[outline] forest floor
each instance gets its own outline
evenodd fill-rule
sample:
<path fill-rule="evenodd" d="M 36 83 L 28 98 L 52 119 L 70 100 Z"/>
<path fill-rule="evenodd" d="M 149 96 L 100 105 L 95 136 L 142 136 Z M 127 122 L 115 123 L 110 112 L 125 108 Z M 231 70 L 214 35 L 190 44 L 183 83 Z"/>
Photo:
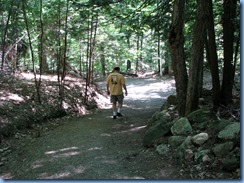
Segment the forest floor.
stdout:
<path fill-rule="evenodd" d="M 139 78 L 128 78 L 127 79 L 128 96 L 124 99 L 124 106 L 122 110 L 123 118 L 112 119 L 111 107 L 108 96 L 100 97 L 100 107 L 90 114 L 78 117 L 76 116 L 57 119 L 41 124 L 41 125 L 49 128 L 40 128 L 38 136 L 28 136 L 24 131 L 20 132 L 12 138 L 7 139 L 2 145 L 1 152 L 6 152 L 1 161 L 0 168 L 0 178 L 5 179 L 74 179 L 165 179 L 169 180 L 184 179 L 191 179 L 194 172 L 185 173 L 182 166 L 177 160 L 172 157 L 163 157 L 157 154 L 154 149 L 146 148 L 142 146 L 143 135 L 148 121 L 156 111 L 159 111 L 161 106 L 169 95 L 175 92 L 174 80 L 171 78 L 155 78 L 151 77 Z M 105 84 L 102 79 L 98 84 L 100 88 L 105 89 Z"/>

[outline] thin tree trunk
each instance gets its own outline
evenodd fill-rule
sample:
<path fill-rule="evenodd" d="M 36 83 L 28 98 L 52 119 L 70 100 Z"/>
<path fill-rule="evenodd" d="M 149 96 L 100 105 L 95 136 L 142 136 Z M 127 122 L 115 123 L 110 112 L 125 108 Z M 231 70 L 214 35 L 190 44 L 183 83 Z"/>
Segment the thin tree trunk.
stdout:
<path fill-rule="evenodd" d="M 61 81 L 61 92 L 62 90 L 61 95 L 62 93 L 61 98 L 62 99 L 61 102 L 62 102 L 64 98 L 64 89 L 65 81 L 66 71 L 67 55 L 67 43 L 68 27 L 68 18 L 69 4 L 69 0 L 66 1 L 66 6 L 65 21 L 65 31 L 64 44 L 63 59 L 63 67 Z"/>
<path fill-rule="evenodd" d="M 35 62 L 34 53 L 31 40 L 30 33 L 29 29 L 27 16 L 26 13 L 25 4 L 26 2 L 24 1 L 22 5 L 23 10 L 24 18 L 25 23 L 28 37 L 30 49 L 31 55 L 32 64 L 33 68 L 34 77 L 36 90 L 38 102 L 41 103 L 40 90 L 36 75 Z"/>
<path fill-rule="evenodd" d="M 234 58 L 234 67 L 233 78 L 234 80 L 236 67 L 237 62 L 237 58 L 239 50 L 240 42 L 240 30 L 238 36 L 236 43 L 236 46 Z"/>
<path fill-rule="evenodd" d="M 194 27 L 193 36 L 193 40 L 192 51 L 190 67 L 189 72 L 189 76 L 187 92 L 186 109 L 185 115 L 186 113 L 186 115 L 195 110 L 198 108 L 199 92 L 199 87 L 200 89 L 199 83 L 201 76 L 202 69 L 203 65 L 203 58 L 204 48 L 205 34 L 206 22 L 207 18 L 206 13 L 206 0 L 198 0 L 197 3 L 197 15 Z"/>
<path fill-rule="evenodd" d="M 101 72 L 103 77 L 107 76 L 106 75 L 105 68 L 106 68 L 105 59 L 105 53 L 104 42 L 102 42 L 100 48 L 101 52 L 101 56 L 100 60 L 101 64 Z"/>
<path fill-rule="evenodd" d="M 61 102 L 60 100 L 60 105 L 62 105 L 62 94 L 61 79 L 60 73 L 61 67 L 61 4 L 60 0 L 59 0 L 58 7 L 58 34 L 57 32 L 58 42 L 57 57 L 57 73 L 58 81 L 59 91 L 59 95 Z"/>
<path fill-rule="evenodd" d="M 139 68 L 139 57 L 140 43 L 140 37 L 138 33 L 137 38 L 137 42 L 136 46 L 137 44 L 136 51 L 137 49 L 136 60 L 136 65 L 135 72 L 137 75 Z"/>
<path fill-rule="evenodd" d="M 82 75 L 82 57 L 83 49 L 82 44 L 82 40 L 81 37 L 79 42 L 80 44 L 80 53 L 79 66 L 79 73 L 81 77 Z"/>
<path fill-rule="evenodd" d="M 91 77 L 90 75 L 91 80 L 90 83 L 93 83 L 94 77 L 94 55 L 95 51 L 96 41 L 98 26 L 98 12 L 96 12 L 95 19 L 96 17 L 95 21 L 95 25 L 93 25 L 94 27 L 94 33 L 92 41 L 90 57 L 91 57 L 91 71 L 90 69 Z"/>
<path fill-rule="evenodd" d="M 9 24 L 10 19 L 12 11 L 14 0 L 12 0 L 11 3 L 8 13 L 8 16 L 6 24 L 4 31 L 3 37 L 2 40 L 2 58 L 1 69 L 3 70 L 5 59 L 5 51 L 6 43 L 7 35 Z"/>
<path fill-rule="evenodd" d="M 172 65 L 175 79 L 177 96 L 178 104 L 178 110 L 179 116 L 184 116 L 185 114 L 186 99 L 187 87 L 187 82 L 188 82 L 186 66 L 184 58 L 184 37 L 183 33 L 184 23 L 184 18 L 185 0 L 175 0 L 174 3 L 171 29 L 170 31 L 169 44 L 170 54 L 171 52 Z"/>
<path fill-rule="evenodd" d="M 90 10 L 88 11 L 89 13 L 87 23 L 87 46 L 86 61 L 86 79 L 85 94 L 85 104 L 87 101 L 88 97 L 87 92 L 88 94 L 88 86 L 90 81 L 89 80 L 89 58 L 91 57 L 89 57 L 91 40 L 90 37 L 91 36 L 90 33 L 90 20 L 89 22 L 90 16 Z"/>
<path fill-rule="evenodd" d="M 162 71 L 161 58 L 162 60 L 160 50 L 161 44 L 159 31 L 158 33 L 157 47 L 157 51 L 158 63 L 158 71 L 161 77 L 162 75 Z"/>
<path fill-rule="evenodd" d="M 216 45 L 215 33 L 214 26 L 214 22 L 213 9 L 212 0 L 206 0 L 207 4 L 208 12 L 207 10 L 208 16 L 208 20 L 206 26 L 206 43 L 205 41 L 206 49 L 207 59 L 209 63 L 211 72 L 212 80 L 212 97 L 213 105 L 215 106 L 219 106 L 220 102 L 220 83 L 218 65 L 218 61 Z"/>
<path fill-rule="evenodd" d="M 42 13 L 42 11 L 43 7 L 42 9 L 43 0 L 40 0 L 40 18 L 39 16 L 40 20 L 40 31 L 41 29 L 40 38 L 40 46 L 39 61 L 40 70 L 39 81 L 39 88 L 41 88 L 41 80 L 43 69 L 43 37 L 44 33 L 43 28 Z"/>

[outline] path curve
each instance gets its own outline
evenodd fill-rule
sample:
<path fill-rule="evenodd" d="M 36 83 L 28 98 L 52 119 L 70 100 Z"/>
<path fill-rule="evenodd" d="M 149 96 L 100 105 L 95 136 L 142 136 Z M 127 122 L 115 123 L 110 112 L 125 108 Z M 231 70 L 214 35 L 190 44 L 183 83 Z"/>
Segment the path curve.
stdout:
<path fill-rule="evenodd" d="M 170 157 L 166 158 L 160 157 L 154 150 L 142 148 L 142 137 L 148 120 L 155 111 L 159 110 L 163 102 L 166 98 L 174 89 L 174 83 L 172 79 L 136 78 L 126 78 L 128 91 L 129 95 L 124 99 L 124 107 L 122 110 L 124 117 L 115 120 L 111 118 L 110 104 L 107 105 L 108 109 L 101 109 L 91 115 L 71 119 L 60 126 L 41 134 L 41 136 L 31 141 L 20 142 L 19 146 L 8 156 L 9 163 L 1 168 L 0 177 L 4 179 L 175 179 L 179 178 L 180 166 L 175 163 Z M 99 84 L 104 87 L 104 82 Z"/>

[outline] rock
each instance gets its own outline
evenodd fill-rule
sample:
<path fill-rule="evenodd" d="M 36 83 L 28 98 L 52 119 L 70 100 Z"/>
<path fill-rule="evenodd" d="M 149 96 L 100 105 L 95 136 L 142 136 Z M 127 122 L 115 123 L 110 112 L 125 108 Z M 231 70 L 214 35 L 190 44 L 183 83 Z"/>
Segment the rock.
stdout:
<path fill-rule="evenodd" d="M 210 150 L 208 149 L 204 149 L 203 147 L 199 147 L 197 151 L 196 151 L 194 155 L 194 159 L 196 162 L 200 160 L 201 156 L 203 159 L 203 157 L 209 153 L 210 153 Z M 205 157 L 206 158 L 209 156 Z"/>
<path fill-rule="evenodd" d="M 173 109 L 174 111 L 175 107 L 178 103 L 176 95 L 171 95 L 169 96 L 168 97 L 165 103 L 162 105 L 161 110 L 161 111 L 164 110 L 168 110 L 170 107 L 172 111 Z"/>
<path fill-rule="evenodd" d="M 240 168 L 240 150 L 239 148 L 235 148 L 234 150 L 229 153 L 228 154 L 224 159 L 223 161 L 223 165 L 222 169 L 226 171 L 234 171 L 239 168 Z"/>
<path fill-rule="evenodd" d="M 170 138 L 169 136 L 168 142 L 170 146 L 174 148 L 180 145 L 186 138 L 187 137 L 181 136 L 171 136 Z"/>
<path fill-rule="evenodd" d="M 233 148 L 234 147 L 234 143 L 232 142 L 224 142 L 226 143 L 217 144 L 216 143 L 212 149 L 215 156 L 220 157 L 226 156 Z"/>
<path fill-rule="evenodd" d="M 203 123 L 203 122 L 205 123 L 211 119 L 216 119 L 216 115 L 207 109 L 201 108 L 203 109 L 199 109 L 194 111 L 187 115 L 187 117 L 189 121 L 191 124 L 194 123 Z"/>
<path fill-rule="evenodd" d="M 150 146 L 152 145 L 154 140 L 158 139 L 164 136 L 170 132 L 170 129 L 173 124 L 173 122 L 169 122 L 164 118 L 160 118 L 159 120 L 155 122 L 155 125 L 151 126 L 145 133 L 143 140 L 143 145 L 146 146 Z"/>
<path fill-rule="evenodd" d="M 187 135 L 191 133 L 192 132 L 192 128 L 187 118 L 183 117 L 181 118 L 175 122 L 171 128 L 171 131 L 173 135 Z"/>
<path fill-rule="evenodd" d="M 186 149 L 185 152 L 184 156 L 186 157 L 184 157 L 186 161 L 191 162 L 193 161 L 194 153 L 192 150 L 193 149 Z"/>
<path fill-rule="evenodd" d="M 176 95 L 170 95 L 167 99 L 168 104 L 171 105 L 177 105 L 178 103 Z"/>
<path fill-rule="evenodd" d="M 157 146 L 156 151 L 159 155 L 165 156 L 170 150 L 171 149 L 169 149 L 167 144 L 161 144 Z"/>
<path fill-rule="evenodd" d="M 181 161 L 184 160 L 184 154 L 186 149 L 191 149 L 192 145 L 191 141 L 192 137 L 190 136 L 188 136 L 181 145 L 176 148 L 176 158 L 179 158 Z"/>
<path fill-rule="evenodd" d="M 220 131 L 218 134 L 218 138 L 226 140 L 233 140 L 237 138 L 240 138 L 240 123 L 238 122 L 234 122 L 236 123 L 233 123 L 229 125 L 228 125 L 223 129 L 225 130 Z"/>
<path fill-rule="evenodd" d="M 209 156 L 208 154 L 204 154 L 202 158 L 202 160 L 204 163 L 209 162 L 213 161 L 212 160 Z"/>
<path fill-rule="evenodd" d="M 199 134 L 198 134 L 194 136 L 193 136 L 192 140 L 193 144 L 200 145 L 204 144 L 209 138 L 208 134 L 206 133 L 201 133 Z"/>
<path fill-rule="evenodd" d="M 4 137 L 8 137 L 12 136 L 15 132 L 15 129 L 10 125 L 2 125 L 0 128 L 0 135 Z"/>
<path fill-rule="evenodd" d="M 220 130 L 221 132 L 224 128 L 230 124 L 231 124 L 231 121 L 230 120 L 220 119 L 221 120 L 216 120 L 210 123 L 209 126 L 210 129 L 216 132 L 216 135 Z"/>
<path fill-rule="evenodd" d="M 161 118 L 163 118 L 168 121 L 170 118 L 169 114 L 162 112 L 157 111 L 157 113 L 156 111 L 148 122 L 148 126 L 150 126 L 155 125 L 153 124 Z"/>

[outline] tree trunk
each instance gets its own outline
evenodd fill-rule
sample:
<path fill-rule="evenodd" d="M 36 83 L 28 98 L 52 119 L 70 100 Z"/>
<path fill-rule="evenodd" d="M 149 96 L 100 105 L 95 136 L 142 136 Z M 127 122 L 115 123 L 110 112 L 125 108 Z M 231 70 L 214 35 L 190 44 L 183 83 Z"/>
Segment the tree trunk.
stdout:
<path fill-rule="evenodd" d="M 206 46 L 206 50 L 207 60 L 208 60 L 211 72 L 212 80 L 212 97 L 213 105 L 215 106 L 219 106 L 220 102 L 220 83 L 218 65 L 218 61 L 216 45 L 215 36 L 214 24 L 213 9 L 212 0 L 206 0 L 208 11 L 207 10 L 208 16 L 208 20 L 206 26 L 206 40 L 205 44 Z"/>
<path fill-rule="evenodd" d="M 160 35 L 158 31 L 158 35 L 157 39 L 158 37 L 157 42 L 157 50 L 158 64 L 158 71 L 161 77 L 162 75 L 162 60 L 160 51 L 161 45 Z"/>
<path fill-rule="evenodd" d="M 224 0 L 223 7 L 224 5 L 223 24 L 223 29 L 224 49 L 224 61 L 223 76 L 221 92 L 221 104 L 226 105 L 230 104 L 232 101 L 232 93 L 233 85 L 234 77 L 233 79 L 234 73 L 233 59 L 234 45 L 234 38 L 235 28 L 234 21 L 236 17 L 236 10 L 237 0 Z"/>
<path fill-rule="evenodd" d="M 1 69 L 3 70 L 5 59 L 5 51 L 6 45 L 7 35 L 9 24 L 10 19 L 12 11 L 14 0 L 12 0 L 11 3 L 10 8 L 9 6 L 8 16 L 6 24 L 4 31 L 4 32 L 2 40 L 2 58 Z"/>
<path fill-rule="evenodd" d="M 61 41 L 61 5 L 60 0 L 59 0 L 58 9 L 58 31 L 57 36 L 58 40 L 57 57 L 57 72 L 58 82 L 59 90 L 60 104 L 62 107 L 62 96 L 63 90 L 62 92 L 61 76 L 61 72 L 60 72 L 62 68 L 61 67 L 61 63 L 62 57 L 61 52 L 62 54 Z"/>
<path fill-rule="evenodd" d="M 31 58 L 33 69 L 35 84 L 37 96 L 38 102 L 41 103 L 41 98 L 40 89 L 39 85 L 40 86 L 38 83 L 36 75 L 35 62 L 34 53 L 32 45 L 31 36 L 30 38 L 30 33 L 29 29 L 27 16 L 26 13 L 26 7 L 25 9 L 26 4 L 25 3 L 27 2 L 23 1 L 22 7 L 23 9 L 24 19 L 26 27 L 26 29 L 28 37 L 29 45 L 31 54 Z"/>
<path fill-rule="evenodd" d="M 40 32 L 39 45 L 40 43 L 39 47 L 40 45 L 39 50 L 39 65 L 40 69 L 39 80 L 39 88 L 41 88 L 41 79 L 43 71 L 43 53 L 44 55 L 43 50 L 43 38 L 44 34 L 43 25 L 43 15 L 42 11 L 43 7 L 42 8 L 43 4 L 43 0 L 40 0 L 40 10 L 39 8 L 40 14 Z"/>
<path fill-rule="evenodd" d="M 140 44 L 140 36 L 138 32 L 137 39 L 137 44 L 136 51 L 137 49 L 136 57 L 135 72 L 137 75 L 139 68 L 139 58 Z"/>
<path fill-rule="evenodd" d="M 64 38 L 63 56 L 63 57 L 61 56 L 60 66 L 62 66 L 61 80 L 60 83 L 60 95 L 61 101 L 60 99 L 60 104 L 61 108 L 63 106 L 64 94 L 65 94 L 64 89 L 65 81 L 66 71 L 67 67 L 66 69 L 67 61 L 67 43 L 68 27 L 68 20 L 69 4 L 69 0 L 67 0 L 66 3 L 65 21 L 64 28 L 65 33 Z"/>
<path fill-rule="evenodd" d="M 101 68 L 102 76 L 105 77 L 106 76 L 105 67 L 106 69 L 105 62 L 105 53 L 104 42 L 102 42 L 100 47 L 101 51 L 101 59 L 100 57 L 101 61 L 100 59 L 101 64 Z"/>
<path fill-rule="evenodd" d="M 169 47 L 171 55 L 172 65 L 175 79 L 177 96 L 178 104 L 178 110 L 179 116 L 184 116 L 185 114 L 186 95 L 187 91 L 187 82 L 188 82 L 186 66 L 184 58 L 184 37 L 183 33 L 184 23 L 184 18 L 185 0 L 176 0 L 174 1 L 173 14 L 173 18 L 170 32 L 169 43 Z"/>
<path fill-rule="evenodd" d="M 198 0 L 197 3 L 197 15 L 194 27 L 193 34 L 193 43 L 192 48 L 191 61 L 189 71 L 189 77 L 187 90 L 186 111 L 185 113 L 186 115 L 193 111 L 197 109 L 198 107 L 199 93 L 200 95 L 199 89 L 202 86 L 199 86 L 201 77 L 201 74 L 203 66 L 203 58 L 204 48 L 205 34 L 206 22 L 207 18 L 206 13 L 206 0 Z"/>
<path fill-rule="evenodd" d="M 83 48 L 82 43 L 82 39 L 81 37 L 79 42 L 80 44 L 80 53 L 79 66 L 79 73 L 81 77 L 82 75 L 82 60 Z"/>

